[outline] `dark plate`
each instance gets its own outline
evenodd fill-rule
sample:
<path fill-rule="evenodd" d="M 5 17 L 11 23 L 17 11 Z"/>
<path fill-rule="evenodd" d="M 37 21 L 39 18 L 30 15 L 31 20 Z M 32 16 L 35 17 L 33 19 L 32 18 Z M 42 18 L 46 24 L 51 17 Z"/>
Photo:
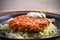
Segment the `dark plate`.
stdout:
<path fill-rule="evenodd" d="M 38 11 L 17 11 L 13 12 L 6 12 L 2 14 L 6 14 L 4 16 L 0 16 L 0 24 L 5 24 L 7 20 L 16 16 L 23 15 L 24 13 L 24 15 L 28 13 L 29 12 L 40 12 Z M 55 36 L 48 38 L 40 38 L 43 39 L 55 39 L 60 38 L 60 29 L 59 31 L 60 27 L 60 15 L 52 13 L 46 12 L 47 19 L 48 18 L 54 18 L 56 21 L 52 24 L 56 25 L 56 26 L 58 29 L 58 34 Z M 8 38 L 0 34 L 0 38 L 5 39 L 11 39 L 13 38 Z M 6 15 L 7 14 L 9 15 Z"/>

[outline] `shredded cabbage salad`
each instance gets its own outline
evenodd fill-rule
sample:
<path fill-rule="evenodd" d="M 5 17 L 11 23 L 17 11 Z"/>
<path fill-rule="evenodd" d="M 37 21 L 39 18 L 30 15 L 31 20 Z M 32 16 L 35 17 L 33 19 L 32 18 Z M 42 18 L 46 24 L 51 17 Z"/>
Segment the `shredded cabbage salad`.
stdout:
<path fill-rule="evenodd" d="M 57 32 L 57 28 L 55 27 L 56 26 L 51 23 L 50 23 L 46 29 L 37 33 L 30 33 L 24 32 L 26 33 L 21 32 L 17 32 L 10 28 L 9 27 L 8 23 L 0 26 L 0 32 L 1 30 L 4 34 L 5 32 L 6 37 L 10 38 L 23 39 L 29 39 L 42 38 L 51 37 L 55 35 Z"/>

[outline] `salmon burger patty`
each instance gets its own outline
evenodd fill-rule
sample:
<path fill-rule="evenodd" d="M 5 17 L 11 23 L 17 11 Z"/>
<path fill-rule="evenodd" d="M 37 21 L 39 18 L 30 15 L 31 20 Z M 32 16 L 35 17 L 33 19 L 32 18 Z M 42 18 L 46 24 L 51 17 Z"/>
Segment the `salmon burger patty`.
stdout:
<path fill-rule="evenodd" d="M 9 22 L 9 27 L 13 29 L 14 30 L 24 32 L 38 32 L 44 30 L 47 26 L 48 28 L 49 23 L 50 25 L 50 20 L 49 22 L 48 18 L 43 18 L 45 19 L 41 18 L 32 18 L 25 15 L 21 15 L 21 16 L 14 17 L 12 21 L 11 19 Z"/>

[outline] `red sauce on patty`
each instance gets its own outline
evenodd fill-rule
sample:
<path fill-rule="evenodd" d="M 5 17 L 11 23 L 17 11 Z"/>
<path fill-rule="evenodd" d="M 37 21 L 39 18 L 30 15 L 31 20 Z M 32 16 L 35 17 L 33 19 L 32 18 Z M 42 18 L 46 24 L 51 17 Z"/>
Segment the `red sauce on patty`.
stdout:
<path fill-rule="evenodd" d="M 9 21 L 9 24 L 10 28 L 11 28 L 18 31 L 25 32 L 38 32 L 45 29 L 47 27 L 49 27 L 47 26 L 51 23 L 50 22 L 47 18 L 42 19 L 44 18 L 31 18 L 25 15 L 21 15 L 21 16 L 14 17 L 14 19 Z"/>

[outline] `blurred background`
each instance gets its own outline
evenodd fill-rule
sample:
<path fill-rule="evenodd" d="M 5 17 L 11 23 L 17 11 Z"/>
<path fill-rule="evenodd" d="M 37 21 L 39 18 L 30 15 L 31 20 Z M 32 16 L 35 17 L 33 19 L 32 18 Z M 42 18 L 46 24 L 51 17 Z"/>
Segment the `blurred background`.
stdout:
<path fill-rule="evenodd" d="M 55 13 L 59 13 L 58 14 L 60 13 L 60 0 L 0 0 L 0 12 L 4 12 L 15 11 L 21 11 L 28 10 L 26 11 L 31 10 L 43 10 Z"/>

